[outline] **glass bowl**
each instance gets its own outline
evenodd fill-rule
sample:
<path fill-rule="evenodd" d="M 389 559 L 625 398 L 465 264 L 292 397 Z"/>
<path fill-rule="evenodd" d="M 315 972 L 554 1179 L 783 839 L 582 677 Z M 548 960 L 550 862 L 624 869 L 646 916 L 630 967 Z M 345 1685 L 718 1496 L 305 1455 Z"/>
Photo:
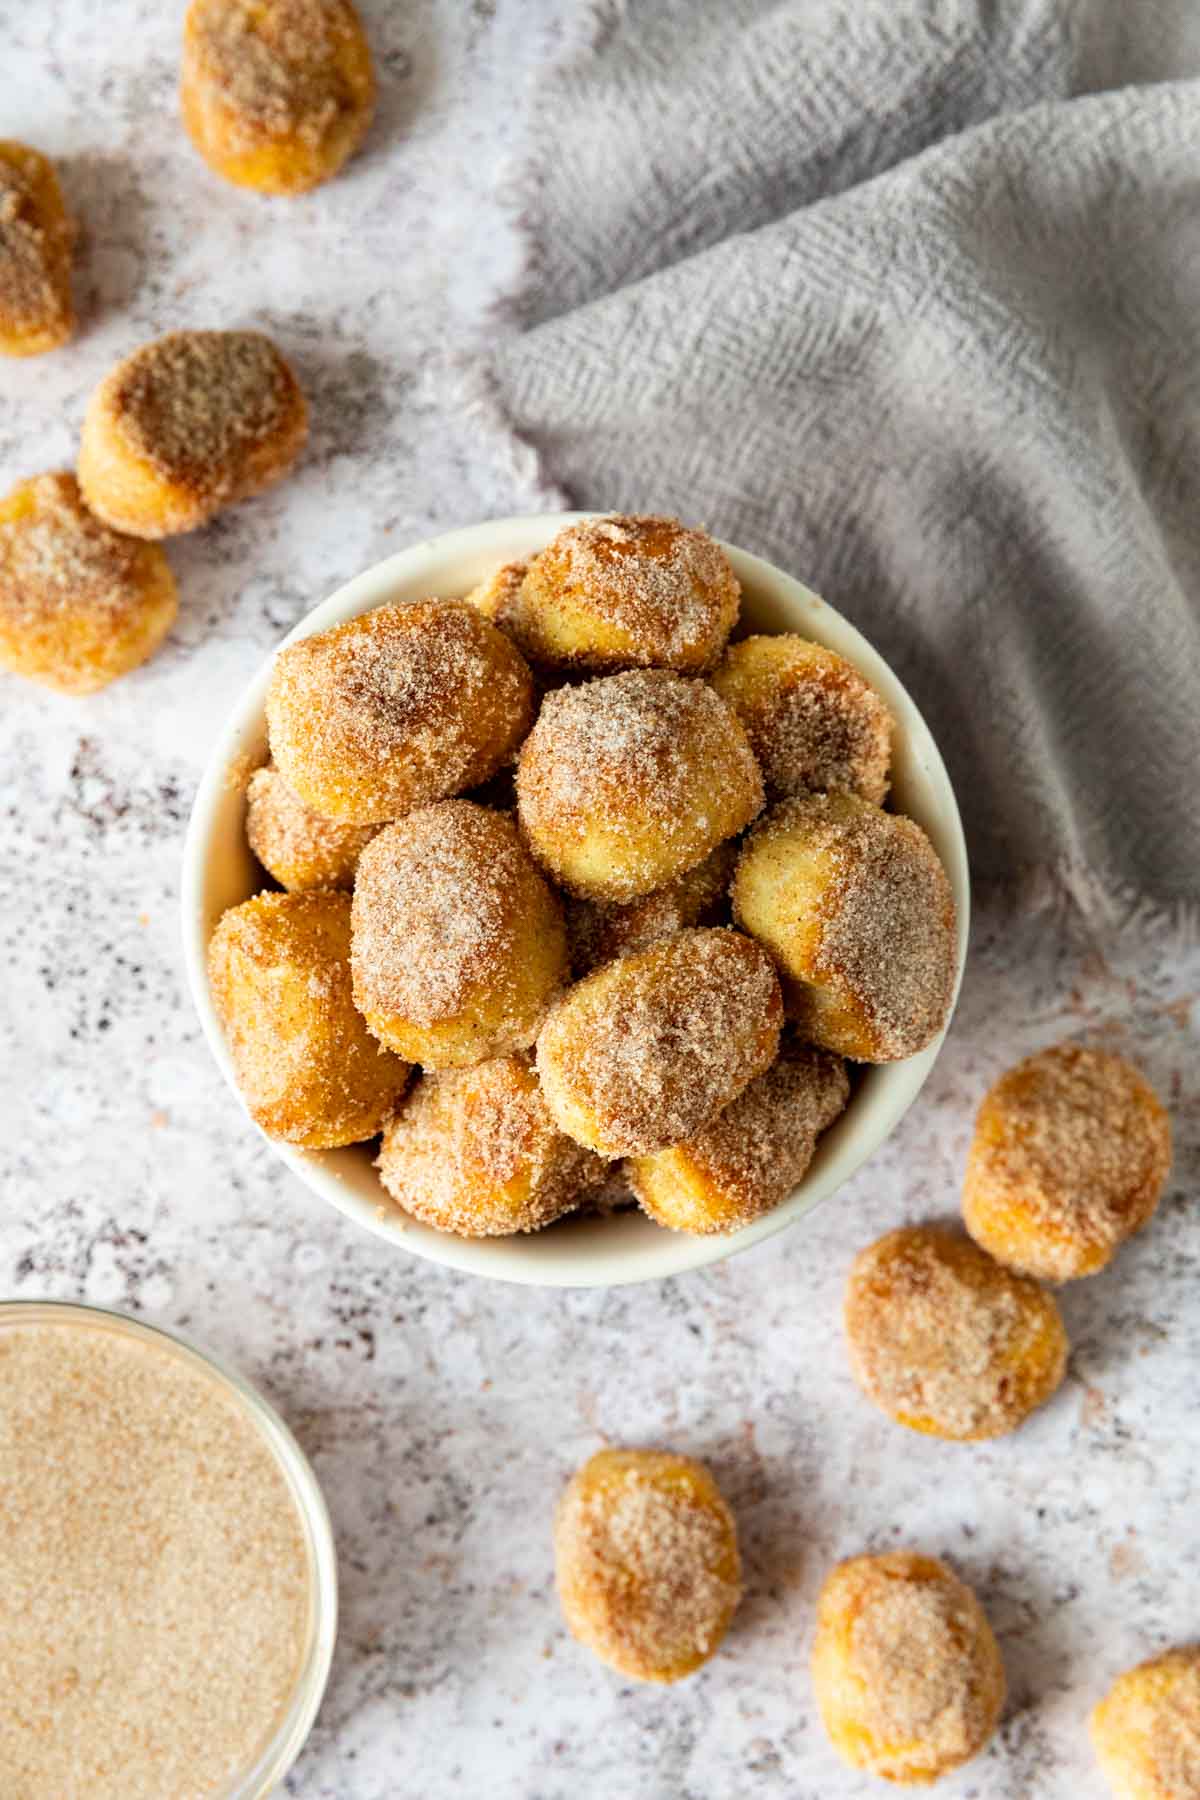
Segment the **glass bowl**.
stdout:
<path fill-rule="evenodd" d="M 337 1631 L 337 1571 L 332 1530 L 326 1504 L 311 1467 L 291 1432 L 267 1401 L 233 1369 L 171 1332 L 106 1308 L 61 1301 L 0 1300 L 0 1332 L 37 1325 L 70 1325 L 139 1341 L 189 1366 L 221 1390 L 241 1409 L 282 1475 L 299 1517 L 308 1561 L 309 1612 L 304 1651 L 294 1691 L 272 1736 L 255 1761 L 218 1800 L 263 1800 L 275 1790 L 296 1759 L 309 1734 L 325 1690 Z"/>

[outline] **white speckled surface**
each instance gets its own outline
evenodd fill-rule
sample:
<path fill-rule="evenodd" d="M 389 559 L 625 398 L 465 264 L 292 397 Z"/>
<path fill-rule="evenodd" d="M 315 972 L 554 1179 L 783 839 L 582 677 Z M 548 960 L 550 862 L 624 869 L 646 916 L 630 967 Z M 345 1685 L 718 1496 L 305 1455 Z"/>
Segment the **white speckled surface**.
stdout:
<path fill-rule="evenodd" d="M 495 159 L 511 140 L 524 72 L 556 35 L 553 0 L 366 5 L 385 88 L 368 152 L 335 187 L 287 205 L 224 189 L 195 160 L 173 119 L 177 7 L 2 0 L 5 128 L 61 158 L 69 197 L 85 221 L 79 343 L 56 356 L 0 368 L 0 482 L 69 461 L 86 394 L 113 358 L 147 336 L 180 324 L 264 323 L 294 358 L 314 404 L 313 446 L 295 480 L 170 550 L 184 596 L 180 629 L 154 664 L 87 703 L 60 700 L 4 677 L 0 692 L 0 1095 L 0 1294 L 95 1299 L 191 1330 L 265 1386 L 313 1457 L 335 1517 L 343 1585 L 343 1627 L 329 1697 L 287 1791 L 316 1800 L 393 1800 L 471 1793 L 494 1799 L 836 1800 L 884 1790 L 840 1767 L 823 1741 L 806 1686 L 811 1600 L 827 1562 L 865 1546 L 911 1542 L 948 1555 L 979 1587 L 1002 1639 L 1013 1691 L 1001 1736 L 982 1759 L 937 1790 L 963 1800 L 1101 1800 L 1084 1732 L 1086 1709 L 1118 1667 L 1200 1629 L 1194 1490 L 1200 1443 L 1194 1372 L 1200 1357 L 1197 1020 L 1200 956 L 1145 930 L 1098 943 L 1051 909 L 1008 926 L 984 909 L 957 1025 L 926 1094 L 882 1155 L 808 1224 L 732 1263 L 664 1287 L 569 1295 L 484 1286 L 399 1256 L 319 1207 L 250 1131 L 205 1053 L 183 989 L 174 900 L 183 820 L 206 747 L 235 689 L 297 616 L 358 568 L 431 529 L 539 504 L 535 481 L 474 418 L 440 413 L 423 378 L 434 352 L 480 341 L 518 263 L 493 190 Z M 1174 1108 L 1177 1170 L 1159 1218 L 1107 1274 L 1065 1292 L 1072 1372 L 1058 1399 L 1017 1438 L 979 1449 L 939 1445 L 892 1429 L 854 1391 L 839 1344 L 840 1287 L 852 1251 L 892 1223 L 953 1210 L 973 1104 L 997 1069 L 1030 1047 L 1081 1031 L 1136 1055 Z M 567 1640 L 552 1595 L 548 1522 L 559 1483 L 601 1441 L 664 1442 L 711 1458 L 741 1519 L 750 1591 L 726 1650 L 702 1675 L 672 1691 L 628 1688 Z"/>

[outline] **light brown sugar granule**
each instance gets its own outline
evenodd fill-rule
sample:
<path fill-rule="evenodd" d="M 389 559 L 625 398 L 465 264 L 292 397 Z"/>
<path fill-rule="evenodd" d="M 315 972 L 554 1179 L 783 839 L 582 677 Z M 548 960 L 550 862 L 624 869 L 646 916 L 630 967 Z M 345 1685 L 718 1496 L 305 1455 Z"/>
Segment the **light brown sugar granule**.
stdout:
<path fill-rule="evenodd" d="M 176 1355 L 95 1327 L 34 1323 L 0 1329 L 0 1793 L 8 1800 L 192 1800 L 225 1793 L 263 1750 L 291 1699 L 306 1649 L 311 1581 L 301 1523 L 282 1474 L 239 1405 Z"/>

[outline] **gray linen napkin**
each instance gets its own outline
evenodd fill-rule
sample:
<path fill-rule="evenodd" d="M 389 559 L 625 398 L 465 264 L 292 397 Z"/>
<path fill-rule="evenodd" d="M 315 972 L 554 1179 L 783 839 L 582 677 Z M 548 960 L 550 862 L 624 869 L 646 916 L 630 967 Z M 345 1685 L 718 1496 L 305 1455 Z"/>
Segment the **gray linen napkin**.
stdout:
<path fill-rule="evenodd" d="M 1108 922 L 1136 910 L 1194 928 L 1200 901 L 1200 87 L 1200 55 L 1200 5 L 1075 8 L 1047 0 L 632 0 L 587 9 L 592 40 L 543 74 L 536 94 L 520 193 L 530 253 L 524 323 L 489 357 L 488 382 L 517 440 L 534 447 L 543 480 L 578 506 L 676 512 L 775 560 L 813 585 L 862 628 L 910 686 L 948 757 L 980 879 L 1045 878 Z M 1084 94 L 1125 78 L 1140 85 Z"/>

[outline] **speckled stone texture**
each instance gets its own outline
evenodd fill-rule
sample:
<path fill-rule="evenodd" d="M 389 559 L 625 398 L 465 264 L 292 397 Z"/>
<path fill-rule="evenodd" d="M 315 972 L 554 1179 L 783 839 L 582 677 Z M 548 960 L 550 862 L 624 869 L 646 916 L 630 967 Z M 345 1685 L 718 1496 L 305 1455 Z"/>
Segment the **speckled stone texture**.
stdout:
<path fill-rule="evenodd" d="M 1012 1694 L 998 1742 L 939 1792 L 954 1800 L 1102 1800 L 1084 1729 L 1087 1710 L 1119 1667 L 1198 1631 L 1196 1368 L 1200 1362 L 1197 1019 L 1200 955 L 1135 918 L 1098 939 L 1058 909 L 982 912 L 961 1011 L 926 1094 L 873 1164 L 808 1222 L 736 1261 L 662 1286 L 578 1295 L 498 1288 L 439 1272 L 360 1234 L 286 1175 L 219 1081 L 184 993 L 175 899 L 184 819 L 207 748 L 235 690 L 292 622 L 349 574 L 431 529 L 548 503 L 549 494 L 478 413 L 437 411 L 426 376 L 435 353 L 485 342 L 520 262 L 495 166 L 512 139 L 527 70 L 555 44 L 558 6 L 520 0 L 366 5 L 384 88 L 368 150 L 335 186 L 294 203 L 255 200 L 208 176 L 174 123 L 176 7 L 0 3 L 6 129 L 57 156 L 83 224 L 80 341 L 57 355 L 0 369 L 0 480 L 69 462 L 87 394 L 111 361 L 146 337 L 178 325 L 264 324 L 293 358 L 313 401 L 313 445 L 294 480 L 170 549 L 182 590 L 181 626 L 152 665 L 88 702 L 61 700 L 4 677 L 0 686 L 0 1095 L 0 1294 L 98 1300 L 192 1332 L 265 1387 L 312 1456 L 331 1505 L 340 1553 L 344 1621 L 320 1723 L 286 1787 L 306 1800 L 433 1800 L 469 1792 L 496 1800 L 848 1800 L 876 1788 L 836 1763 L 814 1715 L 806 1676 L 813 1598 L 831 1558 L 907 1542 L 944 1555 L 979 1588 L 1004 1647 Z M 854 1389 L 840 1344 L 840 1291 L 853 1251 L 892 1224 L 953 1212 L 975 1102 L 1000 1068 L 1033 1047 L 1076 1033 L 1135 1055 L 1173 1108 L 1177 1168 L 1159 1217 L 1108 1272 L 1063 1294 L 1074 1355 L 1065 1389 L 1018 1437 L 989 1447 L 945 1446 L 892 1428 Z M 711 1459 L 741 1520 L 749 1594 L 719 1659 L 676 1690 L 630 1688 L 567 1639 L 553 1597 L 549 1520 L 560 1483 L 604 1441 L 664 1444 Z"/>

